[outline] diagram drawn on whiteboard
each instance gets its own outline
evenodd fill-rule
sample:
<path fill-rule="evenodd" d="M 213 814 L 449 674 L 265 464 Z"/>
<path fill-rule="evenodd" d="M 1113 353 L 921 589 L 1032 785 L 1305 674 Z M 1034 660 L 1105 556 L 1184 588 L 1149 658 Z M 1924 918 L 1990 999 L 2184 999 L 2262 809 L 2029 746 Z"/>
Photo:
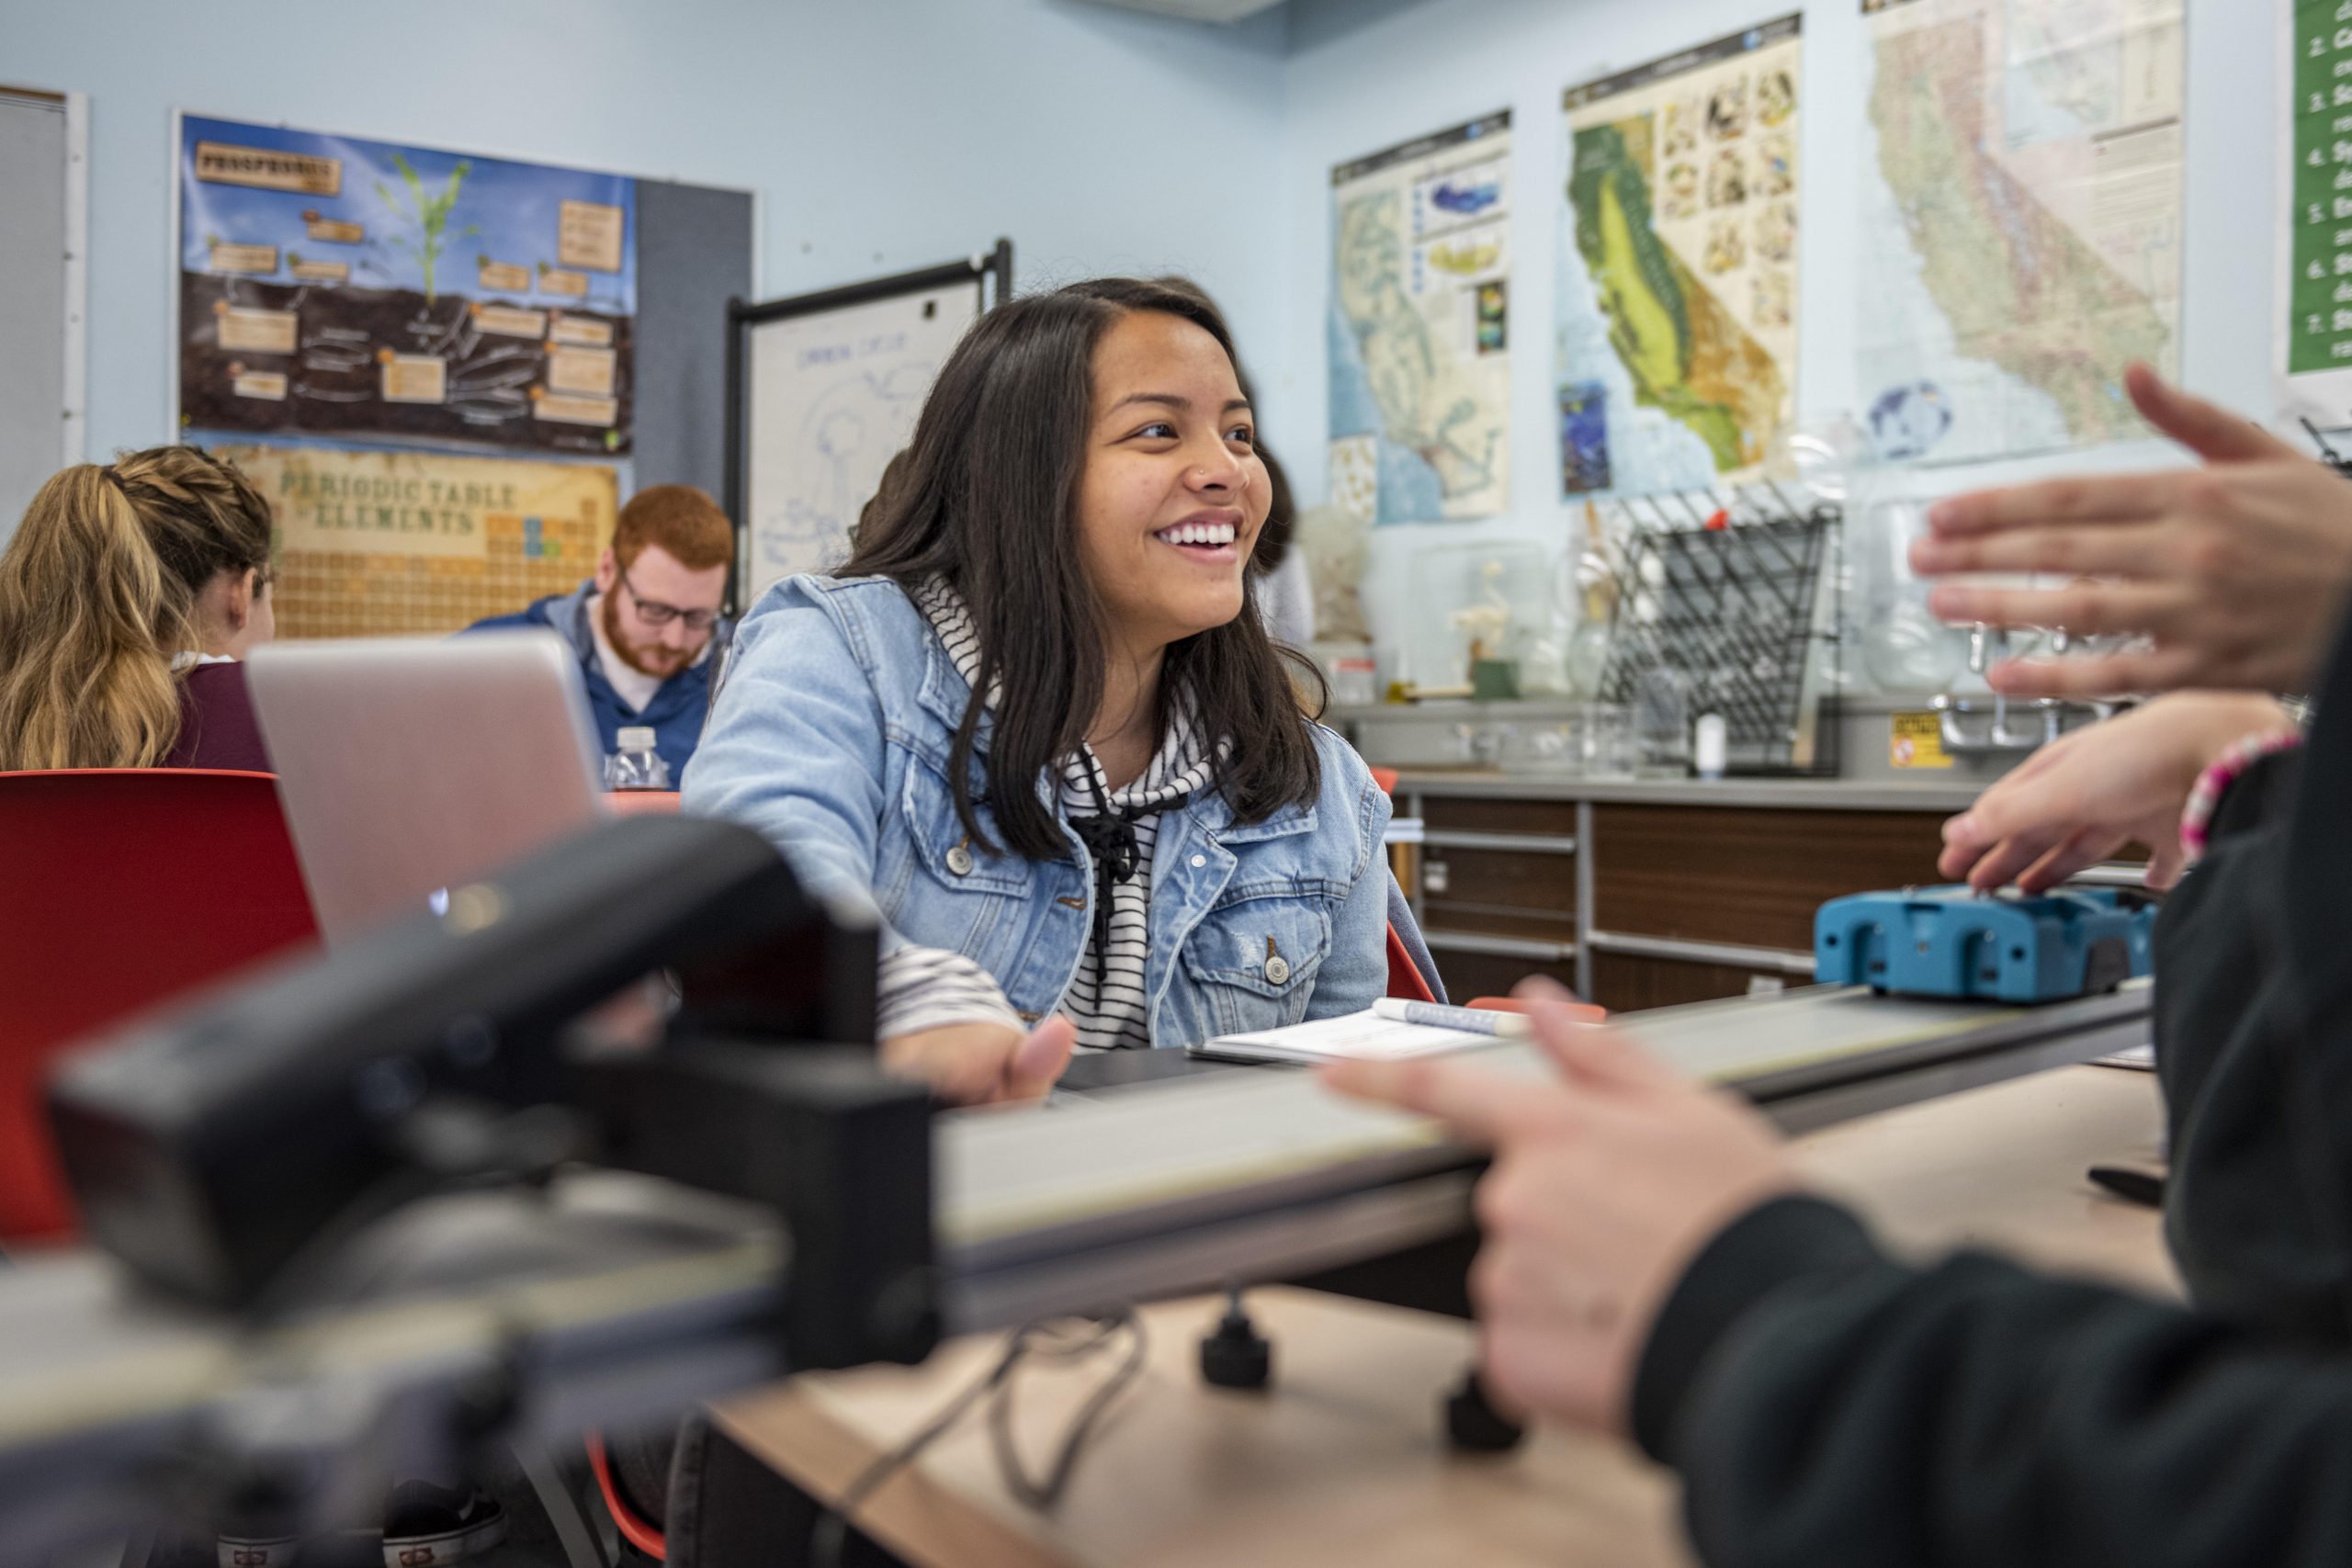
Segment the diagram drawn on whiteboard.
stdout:
<path fill-rule="evenodd" d="M 937 365 L 906 362 L 882 370 L 862 369 L 821 392 L 807 414 L 794 446 L 812 460 L 780 477 L 775 508 L 754 518 L 755 573 L 762 583 L 797 572 L 830 570 L 847 557 L 852 529 L 891 456 L 908 445 Z"/>
<path fill-rule="evenodd" d="M 982 290 L 974 268 L 965 267 L 959 279 L 748 321 L 744 370 L 748 406 L 741 433 L 743 459 L 741 515 L 746 525 L 745 604 L 785 576 L 836 570 L 849 554 L 853 530 L 891 457 L 908 444 L 936 374 L 981 309 Z"/>

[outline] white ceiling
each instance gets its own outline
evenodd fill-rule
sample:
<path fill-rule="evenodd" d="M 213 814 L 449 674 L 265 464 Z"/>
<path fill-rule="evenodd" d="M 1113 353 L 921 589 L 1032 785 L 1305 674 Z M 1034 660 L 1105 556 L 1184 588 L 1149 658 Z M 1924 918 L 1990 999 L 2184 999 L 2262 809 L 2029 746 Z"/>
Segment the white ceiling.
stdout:
<path fill-rule="evenodd" d="M 1090 0 L 1090 3 L 1176 17 L 1199 22 L 1230 23 L 1280 4 L 1282 0 Z"/>

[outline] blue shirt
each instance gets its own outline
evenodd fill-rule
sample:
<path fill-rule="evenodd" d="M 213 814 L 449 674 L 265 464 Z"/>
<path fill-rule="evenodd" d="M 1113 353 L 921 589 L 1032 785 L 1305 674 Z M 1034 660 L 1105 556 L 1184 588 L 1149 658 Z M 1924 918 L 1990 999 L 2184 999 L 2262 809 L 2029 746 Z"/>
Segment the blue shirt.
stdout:
<path fill-rule="evenodd" d="M 570 593 L 539 599 L 519 614 L 482 619 L 465 631 L 544 627 L 556 631 L 572 649 L 580 665 L 589 703 L 605 754 L 617 752 L 619 728 L 642 726 L 655 729 L 657 750 L 667 765 L 673 784 L 681 779 L 701 737 L 709 705 L 712 675 L 725 659 L 732 625 L 723 621 L 715 627 L 708 654 L 664 681 L 642 710 L 631 711 L 604 674 L 589 617 L 588 604 L 595 591 L 593 578 Z"/>

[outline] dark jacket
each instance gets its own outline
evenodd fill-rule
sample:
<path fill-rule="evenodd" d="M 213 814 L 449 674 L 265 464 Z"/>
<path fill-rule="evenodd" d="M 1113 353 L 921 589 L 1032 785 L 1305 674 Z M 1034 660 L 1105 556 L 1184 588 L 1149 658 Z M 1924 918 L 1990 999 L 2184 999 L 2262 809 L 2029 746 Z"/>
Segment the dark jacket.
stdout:
<path fill-rule="evenodd" d="M 1808 1197 L 1766 1202 L 1721 1232 L 1684 1274 L 1654 1327 L 1636 1377 L 1634 1423 L 1644 1447 L 1682 1472 L 1692 1537 L 1709 1563 L 2305 1564 L 2352 1562 L 2352 827 L 2340 800 L 2352 766 L 2352 638 L 2338 647 L 2304 756 L 2258 764 L 2224 798 L 2209 855 L 2169 901 L 2158 931 L 2156 1032 L 2174 1141 L 2167 1229 L 2196 1305 L 2187 1309 L 1964 1253 L 1924 1269 L 1892 1261 L 1843 1209 Z"/>
<path fill-rule="evenodd" d="M 548 626 L 564 637 L 578 658 L 586 692 L 605 753 L 618 750 L 617 731 L 624 727 L 644 726 L 655 728 L 657 750 L 667 765 L 673 789 L 682 782 L 687 761 L 698 744 L 710 702 L 712 681 L 725 657 L 733 624 L 722 620 L 715 629 L 707 656 L 664 681 L 641 712 L 631 712 L 603 672 L 587 607 L 595 589 L 591 579 L 570 593 L 539 599 L 520 614 L 486 618 L 466 628 L 466 632 Z"/>

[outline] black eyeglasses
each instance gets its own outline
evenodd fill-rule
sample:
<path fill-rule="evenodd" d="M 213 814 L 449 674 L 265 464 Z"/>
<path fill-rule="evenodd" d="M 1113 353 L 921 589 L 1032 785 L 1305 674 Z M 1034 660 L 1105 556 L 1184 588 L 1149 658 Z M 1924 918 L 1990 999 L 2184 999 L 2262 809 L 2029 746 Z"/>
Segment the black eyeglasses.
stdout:
<path fill-rule="evenodd" d="M 650 626 L 665 626 L 674 619 L 681 620 L 689 630 L 703 632 L 710 630 L 716 624 L 720 612 L 710 609 L 686 610 L 668 604 L 648 600 L 641 596 L 628 581 L 625 569 L 617 569 L 619 584 L 628 591 L 640 617 Z"/>

